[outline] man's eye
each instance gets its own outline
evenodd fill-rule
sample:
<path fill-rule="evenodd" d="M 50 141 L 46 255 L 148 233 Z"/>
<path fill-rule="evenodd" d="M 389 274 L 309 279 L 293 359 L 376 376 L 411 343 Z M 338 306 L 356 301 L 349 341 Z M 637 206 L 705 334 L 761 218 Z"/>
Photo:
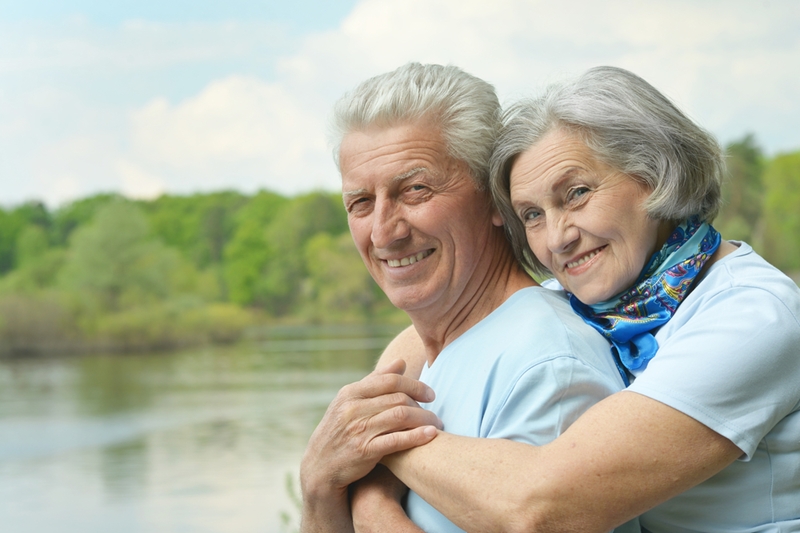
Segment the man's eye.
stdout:
<path fill-rule="evenodd" d="M 347 207 L 347 212 L 352 212 L 359 209 L 364 207 L 368 200 L 367 198 L 359 198 L 350 202 Z"/>
<path fill-rule="evenodd" d="M 415 191 L 423 191 L 427 189 L 427 187 L 423 185 L 417 184 L 410 186 L 410 190 Z"/>

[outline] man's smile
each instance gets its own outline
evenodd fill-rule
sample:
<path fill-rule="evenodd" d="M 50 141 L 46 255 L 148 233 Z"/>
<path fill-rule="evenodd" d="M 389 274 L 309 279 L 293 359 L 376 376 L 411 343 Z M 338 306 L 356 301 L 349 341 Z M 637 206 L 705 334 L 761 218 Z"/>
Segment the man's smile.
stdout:
<path fill-rule="evenodd" d="M 399 259 L 390 259 L 386 260 L 389 267 L 396 267 L 407 266 L 415 263 L 427 257 L 433 253 L 433 249 L 429 249 L 419 253 Z"/>

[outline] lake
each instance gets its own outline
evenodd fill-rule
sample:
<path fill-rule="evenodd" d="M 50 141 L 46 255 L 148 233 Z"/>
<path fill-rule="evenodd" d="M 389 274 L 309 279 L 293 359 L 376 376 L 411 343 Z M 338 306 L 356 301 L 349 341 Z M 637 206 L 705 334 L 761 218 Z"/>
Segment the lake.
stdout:
<path fill-rule="evenodd" d="M 297 530 L 299 509 L 292 496 L 297 494 L 299 463 L 308 438 L 338 389 L 368 373 L 397 328 L 330 328 L 326 329 L 286 328 L 270 338 L 232 347 L 212 347 L 166 354 L 97 355 L 0 360 L 0 529 L 5 533 L 77 532 L 220 533 L 254 532 L 275 533 Z"/>

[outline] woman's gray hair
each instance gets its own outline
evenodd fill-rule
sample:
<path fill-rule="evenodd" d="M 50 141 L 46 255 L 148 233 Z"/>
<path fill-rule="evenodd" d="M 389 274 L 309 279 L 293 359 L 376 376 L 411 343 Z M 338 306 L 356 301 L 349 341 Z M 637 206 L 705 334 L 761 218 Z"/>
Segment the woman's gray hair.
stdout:
<path fill-rule="evenodd" d="M 368 79 L 340 99 L 335 106 L 331 125 L 335 159 L 337 164 L 341 142 L 348 133 L 364 130 L 372 126 L 389 127 L 424 120 L 439 128 L 451 156 L 467 165 L 480 191 L 488 188 L 488 170 L 492 149 L 500 127 L 501 107 L 492 85 L 455 67 L 430 64 L 409 63 L 391 72 Z"/>
<path fill-rule="evenodd" d="M 528 246 L 523 225 L 511 207 L 509 187 L 510 170 L 516 158 L 552 131 L 561 130 L 578 135 L 599 160 L 645 184 L 652 191 L 645 205 L 647 213 L 656 220 L 681 221 L 693 215 L 710 222 L 717 215 L 721 202 L 721 187 L 724 165 L 722 150 L 713 136 L 693 122 L 667 98 L 643 79 L 628 71 L 613 67 L 595 67 L 573 80 L 552 85 L 539 97 L 518 102 L 507 109 L 503 116 L 503 124 L 490 165 L 490 178 L 492 193 L 502 215 L 516 255 L 526 267 L 539 274 L 546 272 Z"/>

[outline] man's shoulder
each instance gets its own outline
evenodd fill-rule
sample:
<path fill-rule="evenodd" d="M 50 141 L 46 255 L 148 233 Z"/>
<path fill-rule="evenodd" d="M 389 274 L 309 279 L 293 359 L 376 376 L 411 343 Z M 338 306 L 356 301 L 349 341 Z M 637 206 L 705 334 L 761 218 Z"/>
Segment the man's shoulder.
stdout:
<path fill-rule="evenodd" d="M 591 360 L 608 357 L 609 346 L 605 339 L 573 312 L 566 295 L 562 292 L 538 287 L 529 287 L 517 291 L 492 313 L 462 336 L 460 346 L 485 346 L 490 352 L 503 353 L 506 357 L 518 353 L 530 360 L 534 359 L 541 360 L 557 356 L 566 356 Z"/>

